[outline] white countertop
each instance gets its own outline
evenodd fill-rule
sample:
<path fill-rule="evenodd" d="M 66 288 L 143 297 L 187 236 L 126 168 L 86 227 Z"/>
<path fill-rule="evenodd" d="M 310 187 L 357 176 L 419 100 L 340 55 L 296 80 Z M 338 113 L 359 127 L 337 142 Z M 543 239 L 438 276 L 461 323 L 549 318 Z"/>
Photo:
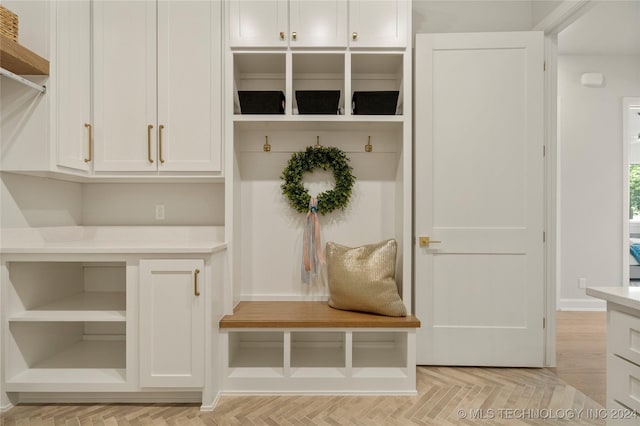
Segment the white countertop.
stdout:
<path fill-rule="evenodd" d="M 640 287 L 630 287 L 626 288 L 620 287 L 590 287 L 585 290 L 587 295 L 634 309 L 640 310 Z"/>
<path fill-rule="evenodd" d="M 224 227 L 213 226 L 77 226 L 64 227 L 18 228 L 5 228 L 0 230 L 0 254 L 54 254 L 75 253 L 90 254 L 113 253 L 191 253 L 210 254 L 226 249 L 224 238 Z"/>

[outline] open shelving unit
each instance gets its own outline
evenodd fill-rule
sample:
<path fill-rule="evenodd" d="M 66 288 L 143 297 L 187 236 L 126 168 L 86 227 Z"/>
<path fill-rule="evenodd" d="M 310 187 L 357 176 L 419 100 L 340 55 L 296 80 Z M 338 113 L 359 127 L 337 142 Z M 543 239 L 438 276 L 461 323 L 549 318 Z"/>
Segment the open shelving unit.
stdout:
<path fill-rule="evenodd" d="M 232 64 L 233 112 L 232 121 L 364 121 L 383 122 L 387 121 L 400 122 L 404 121 L 404 97 L 405 67 L 410 66 L 403 51 L 383 52 L 315 51 L 274 52 L 264 51 L 233 51 L 228 58 Z M 380 115 L 370 116 L 353 114 L 351 99 L 354 91 L 399 91 L 399 98 L 395 115 Z M 242 115 L 237 93 L 242 90 L 265 91 L 282 91 L 285 95 L 285 114 Z M 341 94 L 339 104 L 340 113 L 332 115 L 298 114 L 296 90 L 339 90 Z"/>
<path fill-rule="evenodd" d="M 414 358 L 409 358 L 409 347 L 416 335 L 413 330 L 401 331 L 386 329 L 373 331 L 362 329 L 303 329 L 264 330 L 241 330 L 231 329 L 222 334 L 227 338 L 228 346 L 222 341 L 225 389 L 232 392 L 237 391 L 259 392 L 280 391 L 310 392 L 314 390 L 325 392 L 372 392 L 383 390 L 400 393 L 412 393 L 412 388 L 415 384 L 415 371 L 408 368 Z"/>
<path fill-rule="evenodd" d="M 107 391 L 127 387 L 126 362 L 127 355 L 126 334 L 126 268 L 124 262 L 39 262 L 21 261 L 8 263 L 9 280 L 4 289 L 8 297 L 5 328 L 7 353 L 5 367 L 7 390 L 16 392 L 59 391 L 63 388 Z"/>

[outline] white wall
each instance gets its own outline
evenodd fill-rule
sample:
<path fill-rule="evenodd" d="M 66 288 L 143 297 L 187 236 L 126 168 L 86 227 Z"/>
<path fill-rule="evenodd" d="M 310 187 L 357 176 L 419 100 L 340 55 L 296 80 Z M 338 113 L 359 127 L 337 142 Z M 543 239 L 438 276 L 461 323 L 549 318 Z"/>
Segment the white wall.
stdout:
<path fill-rule="evenodd" d="M 626 96 L 640 96 L 640 56 L 560 56 L 558 63 L 558 90 L 561 101 L 560 123 L 561 177 L 561 263 L 560 308 L 590 308 L 602 306 L 598 301 L 586 296 L 584 290 L 578 288 L 578 278 L 585 277 L 587 286 L 620 286 L 622 277 L 622 123 L 622 98 Z M 587 88 L 580 85 L 581 74 L 586 72 L 602 72 L 607 82 L 605 88 Z"/>
<path fill-rule="evenodd" d="M 19 227 L 64 226 L 81 225 L 82 213 L 82 184 L 67 182 L 43 178 L 7 173 L 1 173 L 0 178 L 0 227 L 4 228 Z"/>
<path fill-rule="evenodd" d="M 96 183 L 84 184 L 4 172 L 0 177 L 0 228 L 19 227 L 68 226 L 164 225 L 215 226 L 224 225 L 224 184 L 102 184 Z M 156 204 L 163 204 L 165 208 L 165 220 L 161 221 L 155 220 L 155 208 Z"/>
<path fill-rule="evenodd" d="M 89 226 L 142 225 L 155 225 L 159 226 L 178 225 L 192 226 L 207 225 L 224 225 L 224 184 L 190 184 L 186 183 L 176 184 L 159 183 L 149 184 L 107 184 L 93 183 L 83 185 L 82 207 L 82 225 Z M 161 221 L 155 219 L 155 208 L 156 204 L 163 204 L 165 208 L 165 220 Z"/>
<path fill-rule="evenodd" d="M 486 1 L 482 0 L 462 1 L 447 1 L 413 0 L 413 12 L 412 16 L 414 33 L 484 32 L 499 31 L 517 31 L 530 30 L 532 26 L 532 1 Z"/>

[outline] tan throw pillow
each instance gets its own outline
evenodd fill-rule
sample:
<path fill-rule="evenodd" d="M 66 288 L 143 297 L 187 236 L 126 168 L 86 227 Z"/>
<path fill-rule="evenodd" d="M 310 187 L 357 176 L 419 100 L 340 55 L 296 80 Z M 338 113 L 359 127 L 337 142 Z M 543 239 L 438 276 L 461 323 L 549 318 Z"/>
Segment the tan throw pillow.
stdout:
<path fill-rule="evenodd" d="M 380 243 L 353 248 L 340 245 L 329 241 L 326 248 L 327 256 L 328 282 L 330 295 L 329 306 L 339 309 L 373 313 L 390 316 L 406 316 L 406 309 L 399 295 L 395 279 L 395 271 L 397 244 L 395 240 L 391 239 Z"/>

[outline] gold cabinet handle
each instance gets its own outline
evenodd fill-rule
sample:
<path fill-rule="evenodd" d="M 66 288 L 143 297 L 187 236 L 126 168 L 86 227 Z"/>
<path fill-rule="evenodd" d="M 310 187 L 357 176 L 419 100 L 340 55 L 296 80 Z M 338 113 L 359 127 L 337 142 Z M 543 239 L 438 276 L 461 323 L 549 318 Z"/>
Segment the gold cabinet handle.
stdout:
<path fill-rule="evenodd" d="M 93 153 L 93 142 L 92 129 L 92 125 L 85 122 L 84 127 L 88 129 L 88 153 L 89 151 L 88 158 L 84 158 L 84 162 L 87 163 L 92 161 Z"/>
<path fill-rule="evenodd" d="M 352 34 L 352 38 L 353 40 L 357 40 L 358 36 L 358 33 L 357 32 L 353 32 Z"/>
<path fill-rule="evenodd" d="M 151 134 L 153 127 L 153 125 L 148 125 L 148 149 L 148 159 L 149 163 L 153 163 L 154 161 L 151 156 Z"/>
<path fill-rule="evenodd" d="M 431 237 L 424 236 L 420 236 L 419 239 L 419 243 L 420 247 L 427 247 L 431 244 L 437 243 L 441 243 L 443 241 L 433 240 L 429 238 Z"/>
<path fill-rule="evenodd" d="M 285 37 L 285 33 L 284 32 L 280 32 L 279 35 L 281 41 L 284 41 Z"/>
<path fill-rule="evenodd" d="M 162 148 L 162 130 L 163 130 L 165 126 L 161 124 L 160 126 L 159 124 L 159 143 L 158 141 L 159 149 L 159 160 L 161 164 L 165 163 L 165 160 L 163 159 Z"/>
<path fill-rule="evenodd" d="M 295 41 L 297 40 L 297 32 L 292 32 L 292 40 Z"/>
<path fill-rule="evenodd" d="M 198 289 L 198 275 L 200 272 L 200 270 L 199 269 L 195 269 L 194 272 L 194 295 L 196 296 L 200 296 L 200 293 Z"/>

